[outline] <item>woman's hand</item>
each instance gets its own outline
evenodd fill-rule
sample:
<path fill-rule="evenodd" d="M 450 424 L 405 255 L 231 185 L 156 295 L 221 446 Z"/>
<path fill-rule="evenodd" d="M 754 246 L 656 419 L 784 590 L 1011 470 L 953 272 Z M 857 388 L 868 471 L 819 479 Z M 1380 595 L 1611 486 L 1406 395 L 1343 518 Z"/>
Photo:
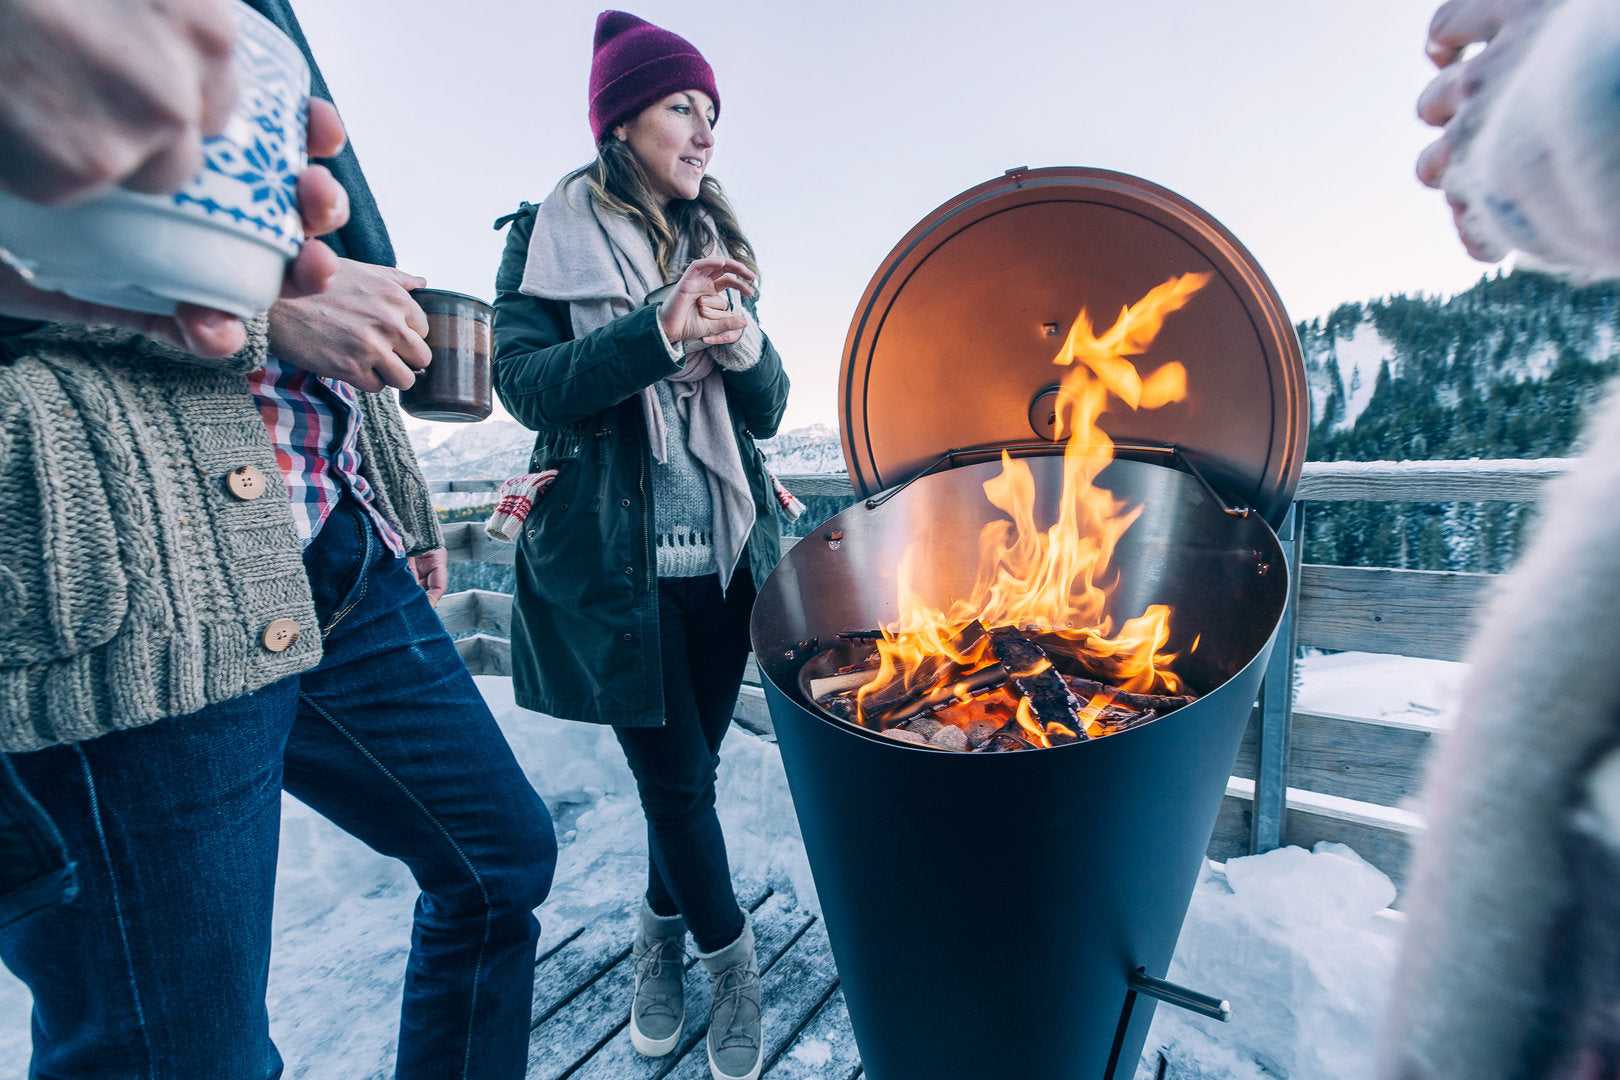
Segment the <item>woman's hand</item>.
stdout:
<path fill-rule="evenodd" d="M 667 339 L 674 343 L 701 341 L 704 345 L 729 344 L 739 339 L 747 325 L 746 316 L 732 310 L 725 291 L 733 289 L 747 295 L 753 295 L 754 274 L 743 264 L 734 260 L 714 257 L 697 260 L 690 264 L 660 309 L 659 323 Z"/>

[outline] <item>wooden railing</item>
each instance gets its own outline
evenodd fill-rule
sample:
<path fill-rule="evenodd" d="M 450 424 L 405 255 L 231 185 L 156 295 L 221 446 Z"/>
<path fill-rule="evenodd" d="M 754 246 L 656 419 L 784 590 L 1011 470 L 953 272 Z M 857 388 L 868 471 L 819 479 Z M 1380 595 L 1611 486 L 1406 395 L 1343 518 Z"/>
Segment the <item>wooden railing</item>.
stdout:
<path fill-rule="evenodd" d="M 1377 718 L 1301 712 L 1291 706 L 1297 649 L 1311 647 L 1448 660 L 1462 660 L 1480 607 L 1495 580 L 1494 575 L 1299 564 L 1295 528 L 1310 502 L 1534 503 L 1546 482 L 1568 468 L 1564 459 L 1306 464 L 1293 509 L 1278 533 L 1294 567 L 1292 599 L 1234 770 L 1209 854 L 1219 860 L 1290 844 L 1308 847 L 1322 839 L 1345 842 L 1401 883 L 1413 838 L 1422 828 L 1421 816 L 1405 804 L 1419 792 L 1429 749 L 1439 734 L 1430 727 Z M 510 595 L 470 589 L 445 596 L 437 609 L 450 631 L 468 633 L 457 644 L 474 673 L 510 674 Z M 514 547 L 488 539 L 480 523 L 457 523 L 444 527 L 451 559 L 512 563 Z M 739 724 L 760 734 L 772 731 L 752 664 L 736 716 Z M 855 499 L 846 476 L 782 477 L 795 493 Z M 494 491 L 497 480 L 435 482 L 435 491 Z"/>

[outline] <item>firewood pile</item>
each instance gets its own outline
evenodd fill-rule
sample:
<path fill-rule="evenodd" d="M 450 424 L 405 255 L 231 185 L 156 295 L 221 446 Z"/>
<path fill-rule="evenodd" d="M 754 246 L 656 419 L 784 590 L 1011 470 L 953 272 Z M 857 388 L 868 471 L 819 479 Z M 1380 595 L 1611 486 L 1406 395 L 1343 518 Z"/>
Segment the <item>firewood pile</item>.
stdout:
<path fill-rule="evenodd" d="M 1084 639 L 1049 630 L 1003 626 L 987 629 L 975 620 L 950 642 L 956 656 L 982 656 L 982 661 L 966 667 L 944 653 L 929 653 L 908 674 L 869 688 L 880 672 L 879 631 L 854 630 L 840 634 L 838 643 L 814 655 L 801 672 L 801 686 L 810 700 L 828 715 L 906 743 L 954 752 L 997 753 L 1059 746 L 1106 736 L 1150 721 L 1190 704 L 1196 696 L 1131 693 L 1118 688 L 1118 674 L 1107 658 L 1087 651 Z"/>

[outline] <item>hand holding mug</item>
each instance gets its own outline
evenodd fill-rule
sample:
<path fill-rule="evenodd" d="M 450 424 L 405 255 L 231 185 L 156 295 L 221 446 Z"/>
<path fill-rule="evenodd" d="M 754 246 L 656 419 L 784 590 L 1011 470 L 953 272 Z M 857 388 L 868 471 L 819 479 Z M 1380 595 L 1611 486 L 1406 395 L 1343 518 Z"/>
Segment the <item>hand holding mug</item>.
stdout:
<path fill-rule="evenodd" d="M 704 345 L 729 344 L 739 339 L 748 322 L 741 312 L 732 310 L 725 295 L 727 289 L 752 296 L 755 276 L 744 264 L 731 259 L 712 257 L 697 260 L 690 264 L 662 304 L 659 315 L 659 323 L 667 339 L 675 343 L 701 341 Z"/>
<path fill-rule="evenodd" d="M 239 351 L 246 341 L 241 320 L 235 315 L 193 304 L 178 304 L 173 316 L 147 314 L 80 300 L 63 293 L 34 287 L 16 271 L 0 261 L 0 314 L 25 319 L 115 326 L 158 339 L 204 358 L 221 358 Z M 306 235 L 317 236 L 334 231 L 348 220 L 347 194 L 324 166 L 310 165 L 298 180 L 299 211 Z M 309 296 L 324 290 L 338 269 L 338 259 L 329 247 L 319 242 L 303 244 L 296 258 L 289 264 L 282 292 L 285 297 Z M 310 100 L 309 143 L 311 155 L 329 157 L 341 150 L 346 138 L 335 110 L 327 101 Z"/>
<path fill-rule="evenodd" d="M 418 372 L 428 367 L 433 355 L 424 339 L 429 329 L 426 315 L 412 297 L 412 290 L 425 286 L 425 280 L 389 267 L 336 258 L 337 270 L 329 287 L 319 295 L 283 299 L 270 310 L 270 351 L 287 362 L 323 376 L 344 381 L 363 391 L 376 392 L 388 385 L 402 390 L 412 386 Z"/>
<path fill-rule="evenodd" d="M 144 194 L 115 188 L 71 205 L 41 206 L 0 190 L 0 313 L 31 319 L 110 323 L 163 339 L 206 357 L 226 356 L 242 347 L 245 335 L 238 318 L 267 309 L 279 295 L 297 297 L 320 291 L 336 272 L 337 259 L 324 244 L 300 244 L 304 237 L 328 233 L 347 221 L 347 196 L 325 168 L 307 166 L 307 155 L 332 156 L 344 142 L 341 124 L 329 103 L 308 100 L 309 66 L 294 41 L 240 0 L 225 6 L 236 30 L 230 68 L 243 89 L 220 133 L 201 141 L 206 126 L 219 126 L 212 116 L 187 131 L 203 163 L 173 195 Z M 176 0 L 166 5 L 130 4 L 123 0 L 75 0 L 71 17 L 59 10 L 68 0 L 0 0 L 0 31 L 22 11 L 49 12 L 60 23 L 76 24 L 94 16 L 120 26 L 119 17 L 139 23 L 145 8 L 160 8 L 184 26 L 186 13 L 209 8 L 206 0 Z M 96 131 L 101 114 L 76 111 L 70 98 L 57 119 L 63 129 Z M 142 187 L 155 170 L 143 167 L 127 180 Z M 96 15 L 108 3 L 120 11 Z"/>

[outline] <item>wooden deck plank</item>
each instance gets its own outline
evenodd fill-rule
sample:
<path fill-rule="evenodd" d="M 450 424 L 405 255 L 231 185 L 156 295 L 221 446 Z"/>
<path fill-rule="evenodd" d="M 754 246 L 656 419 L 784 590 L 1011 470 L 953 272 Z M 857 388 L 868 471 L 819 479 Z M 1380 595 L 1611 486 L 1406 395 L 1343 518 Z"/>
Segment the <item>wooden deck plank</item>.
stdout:
<path fill-rule="evenodd" d="M 600 973 L 606 970 L 628 953 L 633 914 L 640 898 L 626 896 L 624 905 L 611 915 L 595 919 L 580 928 L 573 936 L 560 939 L 558 945 L 549 950 L 543 949 L 537 966 L 531 1014 L 536 1028 L 575 997 Z"/>
<path fill-rule="evenodd" d="M 851 1033 L 847 1008 L 840 988 L 835 990 L 790 1044 L 785 1047 L 769 1070 L 762 1074 L 762 1080 L 852 1080 L 860 1074 L 862 1067 Z"/>

